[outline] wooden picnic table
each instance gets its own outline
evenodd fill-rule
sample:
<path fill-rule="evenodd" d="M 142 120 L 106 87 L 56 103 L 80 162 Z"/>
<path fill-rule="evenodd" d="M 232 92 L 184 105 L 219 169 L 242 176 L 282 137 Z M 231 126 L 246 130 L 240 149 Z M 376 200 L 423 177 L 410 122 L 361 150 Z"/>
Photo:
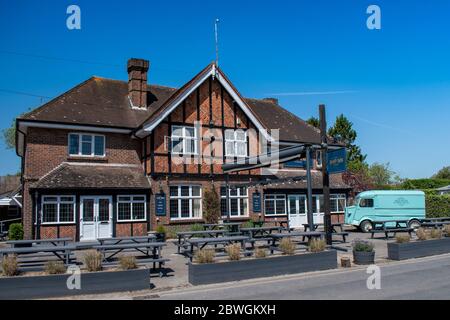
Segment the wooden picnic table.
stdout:
<path fill-rule="evenodd" d="M 194 252 L 194 248 L 201 249 L 208 245 L 215 245 L 219 244 L 224 245 L 236 243 L 241 243 L 241 247 L 245 249 L 245 243 L 251 239 L 247 236 L 227 236 L 223 237 L 201 238 L 194 238 L 186 240 L 190 247 L 189 252 L 189 257 L 192 262 Z"/>
<path fill-rule="evenodd" d="M 243 234 L 248 234 L 250 238 L 255 239 L 263 238 L 264 239 L 269 236 L 275 231 L 281 232 L 283 229 L 283 227 L 277 226 L 270 226 L 266 227 L 260 227 L 242 228 L 240 229 Z"/>
<path fill-rule="evenodd" d="M 9 254 L 13 254 L 17 255 L 39 253 L 51 253 L 53 254 L 67 265 L 70 263 L 71 250 L 72 251 L 76 249 L 76 247 L 73 243 L 69 245 L 61 245 L 39 246 L 35 246 L 15 248 L 10 248 L 0 249 L 0 254 L 3 257 Z"/>
<path fill-rule="evenodd" d="M 287 230 L 289 227 L 289 220 L 287 219 L 280 219 L 274 218 L 276 219 L 270 221 L 276 225 L 274 226 L 278 226 L 282 227 Z"/>
<path fill-rule="evenodd" d="M 191 239 L 197 237 L 203 238 L 207 237 L 211 238 L 213 237 L 217 237 L 224 234 L 227 231 L 223 230 L 206 230 L 202 231 L 200 230 L 198 231 L 187 231 L 179 232 L 177 233 L 178 241 L 176 245 L 177 245 L 178 249 L 178 253 L 180 253 L 181 249 L 181 247 L 186 247 L 187 245 L 186 240 Z"/>
<path fill-rule="evenodd" d="M 439 222 L 450 221 L 450 217 L 438 217 L 436 218 L 429 218 L 421 219 L 420 222 Z"/>
<path fill-rule="evenodd" d="M 436 229 L 442 227 L 446 225 L 450 225 L 450 221 L 437 221 L 433 222 L 423 222 L 421 223 L 421 227 L 431 227 Z"/>
<path fill-rule="evenodd" d="M 372 221 L 372 229 L 370 230 L 371 236 L 371 238 L 374 238 L 374 234 L 377 233 L 384 233 L 385 235 L 385 239 L 389 239 L 389 233 L 394 233 L 394 237 L 397 233 L 406 233 L 406 232 L 410 235 L 414 230 L 413 228 L 409 228 L 408 226 L 409 220 L 391 220 L 389 221 Z M 390 226 L 389 224 L 393 224 L 395 226 Z"/>
<path fill-rule="evenodd" d="M 73 241 L 73 239 L 71 238 L 66 237 L 66 238 L 43 239 L 25 240 L 10 240 L 5 243 L 11 245 L 11 247 L 15 247 L 24 246 L 36 244 L 40 245 L 43 244 L 50 244 L 54 246 L 63 246 L 68 244 L 68 243 Z"/>
<path fill-rule="evenodd" d="M 242 222 L 222 222 L 224 223 L 212 224 L 203 224 L 204 231 L 205 230 L 221 230 L 225 229 L 229 232 L 226 233 L 229 235 L 239 235 L 240 233 L 240 227 L 242 224 Z"/>
<path fill-rule="evenodd" d="M 124 242 L 139 243 L 152 242 L 156 240 L 156 236 L 154 234 L 150 234 L 146 236 L 129 236 L 119 237 L 101 238 L 97 239 L 100 244 L 100 245 L 111 244 L 120 244 Z"/>
<path fill-rule="evenodd" d="M 336 223 L 332 223 L 331 225 L 331 228 L 332 236 L 342 236 L 343 241 L 344 243 L 346 242 L 346 238 L 349 234 L 349 233 L 344 231 L 344 223 L 338 223 L 340 222 Z M 314 231 L 316 231 L 319 226 L 322 226 L 323 228 L 324 224 L 322 223 L 315 223 L 314 226 Z M 308 231 L 309 229 L 309 224 L 303 224 L 304 230 L 304 231 Z"/>

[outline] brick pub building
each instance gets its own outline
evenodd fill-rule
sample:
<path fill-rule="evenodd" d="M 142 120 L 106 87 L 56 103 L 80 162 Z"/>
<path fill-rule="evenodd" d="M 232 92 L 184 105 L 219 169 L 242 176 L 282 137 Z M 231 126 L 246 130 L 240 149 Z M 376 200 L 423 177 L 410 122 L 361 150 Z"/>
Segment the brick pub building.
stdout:
<path fill-rule="evenodd" d="M 320 143 L 319 131 L 280 106 L 276 99 L 249 99 L 243 97 L 219 68 L 213 62 L 179 89 L 147 84 L 149 61 L 131 58 L 127 63 L 128 82 L 92 77 L 38 108 L 17 119 L 17 154 L 22 157 L 23 219 L 25 238 L 43 238 L 70 237 L 77 241 L 93 240 L 106 237 L 146 234 L 160 224 L 168 228 L 187 228 L 190 224 L 203 222 L 203 195 L 206 190 L 215 188 L 220 198 L 223 216 L 226 208 L 225 178 L 221 169 L 222 163 L 258 155 L 267 152 L 264 146 L 283 148 L 302 143 Z M 265 184 L 266 179 L 297 177 L 305 174 L 303 158 L 282 165 L 279 170 L 253 169 L 230 175 L 230 183 L 241 185 L 230 190 L 229 205 L 231 218 L 235 220 L 290 218 L 291 226 L 298 227 L 306 221 L 306 182 L 301 180 L 283 180 L 287 183 Z M 336 217 L 343 213 L 349 188 L 338 174 L 331 176 L 331 208 Z M 320 222 L 323 199 L 321 189 L 320 156 L 314 154 L 313 187 L 313 208 L 316 220 Z M 329 145 L 339 145 L 330 139 Z M 247 183 L 252 187 L 243 187 Z"/>

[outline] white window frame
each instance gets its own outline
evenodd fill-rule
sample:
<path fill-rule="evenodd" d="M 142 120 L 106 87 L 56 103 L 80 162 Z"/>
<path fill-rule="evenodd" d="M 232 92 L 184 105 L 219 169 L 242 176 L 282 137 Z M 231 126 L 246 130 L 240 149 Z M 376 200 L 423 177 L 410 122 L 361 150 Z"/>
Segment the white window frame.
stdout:
<path fill-rule="evenodd" d="M 123 195 L 117 195 L 116 211 L 117 213 L 117 222 L 143 222 L 147 221 L 147 199 L 146 195 L 132 194 L 134 195 L 121 194 Z M 119 219 L 119 203 L 130 203 L 130 219 Z M 144 205 L 144 218 L 142 219 L 134 219 L 133 216 L 133 204 L 135 203 L 143 203 Z M 130 200 L 120 200 L 120 197 L 130 197 Z M 133 199 L 136 197 L 142 197 L 145 199 L 143 200 L 137 200 Z"/>
<path fill-rule="evenodd" d="M 243 195 L 240 194 L 241 188 L 236 188 L 237 190 L 237 194 L 232 196 L 231 192 L 232 190 L 233 189 L 229 188 L 229 202 L 228 207 L 230 210 L 230 217 L 249 217 L 249 203 L 248 188 L 245 188 L 247 194 Z M 231 201 L 232 199 L 236 199 L 238 200 L 237 205 L 238 203 L 238 214 L 236 215 L 232 215 L 231 212 Z M 241 204 L 240 199 L 247 199 L 247 208 L 245 213 L 241 215 Z M 226 199 L 226 195 L 221 195 L 221 199 Z M 222 217 L 227 217 L 227 213 L 225 211 L 225 214 L 222 214 Z"/>
<path fill-rule="evenodd" d="M 225 156 L 228 157 L 247 157 L 248 155 L 248 146 L 247 131 L 240 129 L 235 130 L 231 129 L 226 129 L 224 138 L 225 140 Z M 244 154 L 237 154 L 237 149 L 238 151 L 237 145 L 242 142 L 245 146 L 244 150 Z M 244 135 L 244 140 L 240 140 L 236 137 L 238 133 L 243 133 Z M 228 145 L 228 143 L 233 143 L 233 147 L 234 151 L 233 153 L 229 150 Z M 227 136 L 227 132 L 233 132 L 233 139 L 228 139 Z"/>
<path fill-rule="evenodd" d="M 105 135 L 89 133 L 81 132 L 83 133 L 76 132 L 72 132 L 68 134 L 68 145 L 67 143 L 68 148 L 67 152 L 69 156 L 84 157 L 105 157 L 106 153 L 106 139 Z M 91 138 L 91 154 L 87 155 L 82 154 L 82 136 L 90 136 Z M 73 134 L 78 136 L 78 152 L 79 153 L 75 154 L 70 153 L 70 138 Z M 103 138 L 103 154 L 101 155 L 95 155 L 95 137 L 99 137 Z"/>
<path fill-rule="evenodd" d="M 347 205 L 347 198 L 345 194 L 331 194 L 330 197 L 330 202 L 332 201 L 336 201 L 336 208 L 339 210 L 339 200 L 344 200 L 344 211 L 335 211 L 331 211 L 331 213 L 343 213 L 345 212 L 345 208 Z"/>
<path fill-rule="evenodd" d="M 169 214 L 170 220 L 198 220 L 203 219 L 202 196 L 202 185 L 170 185 L 169 188 Z M 181 217 L 181 199 L 189 199 L 189 217 Z M 194 217 L 193 215 L 193 199 L 200 199 L 200 217 Z M 172 217 L 171 212 L 170 201 L 178 199 L 178 213 L 177 217 Z M 181 196 L 181 187 L 189 187 L 189 196 Z M 199 196 L 192 196 L 192 187 L 199 187 Z M 170 193 L 170 189 L 173 187 L 178 187 L 177 196 L 172 196 Z"/>
<path fill-rule="evenodd" d="M 287 215 L 287 207 L 286 194 L 267 194 L 265 195 L 264 196 L 264 212 L 266 217 L 275 217 L 280 216 Z M 271 214 L 267 214 L 266 209 L 266 202 L 268 201 L 274 201 L 274 211 L 275 213 Z M 281 200 L 282 197 L 284 201 L 284 213 L 276 213 L 277 210 L 276 204 L 277 202 L 277 200 Z M 272 199 L 267 199 L 267 197 L 275 197 Z"/>
<path fill-rule="evenodd" d="M 41 225 L 63 224 L 74 224 L 76 221 L 76 199 L 75 195 L 42 195 L 41 200 L 41 211 L 40 215 L 41 221 Z M 60 221 L 60 205 L 61 203 L 68 204 L 72 203 L 73 207 L 73 220 L 71 221 Z M 56 204 L 57 209 L 56 214 L 57 221 L 48 222 L 44 222 L 44 204 Z M 61 201 L 61 197 L 70 197 L 74 200 L 70 201 Z M 57 200 L 55 201 L 45 201 L 46 196 L 47 197 L 57 198 Z"/>
<path fill-rule="evenodd" d="M 191 126 L 172 125 L 171 130 L 171 142 L 170 149 L 173 154 L 190 155 L 198 155 L 198 136 L 196 127 L 192 126 Z M 172 143 L 176 140 L 182 140 L 182 152 L 174 152 L 173 150 L 174 144 Z M 193 140 L 194 142 L 194 152 L 186 152 L 187 148 L 186 149 L 187 143 L 187 142 Z M 187 128 L 195 129 L 193 130 L 194 134 L 194 137 L 187 136 L 186 134 Z M 177 135 L 174 134 L 176 128 L 177 129 L 181 128 L 182 132 L 181 136 Z"/>

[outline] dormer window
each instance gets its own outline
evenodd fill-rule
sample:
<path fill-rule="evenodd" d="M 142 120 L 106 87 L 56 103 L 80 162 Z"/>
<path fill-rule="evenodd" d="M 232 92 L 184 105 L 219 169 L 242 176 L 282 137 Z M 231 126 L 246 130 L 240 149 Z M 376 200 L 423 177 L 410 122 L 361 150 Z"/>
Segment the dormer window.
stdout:
<path fill-rule="evenodd" d="M 105 136 L 101 135 L 97 135 L 80 133 L 69 133 L 69 155 L 72 156 L 104 157 L 105 155 Z"/>

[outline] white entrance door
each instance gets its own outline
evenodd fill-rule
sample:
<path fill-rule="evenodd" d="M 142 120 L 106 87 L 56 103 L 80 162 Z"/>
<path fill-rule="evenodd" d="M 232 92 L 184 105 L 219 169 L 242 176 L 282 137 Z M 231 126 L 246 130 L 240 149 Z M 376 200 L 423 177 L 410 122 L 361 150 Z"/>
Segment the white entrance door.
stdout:
<path fill-rule="evenodd" d="M 313 209 L 313 213 L 314 223 L 321 224 L 323 224 L 323 219 L 324 215 L 323 210 L 324 206 L 323 202 L 324 200 L 324 196 L 322 195 L 314 195 L 312 199 Z"/>
<path fill-rule="evenodd" d="M 306 206 L 305 207 L 306 201 L 306 197 L 303 195 L 288 195 L 288 204 L 289 222 L 289 226 L 293 228 L 302 228 L 303 224 L 307 223 Z"/>
<path fill-rule="evenodd" d="M 79 199 L 81 200 L 80 227 L 80 241 L 93 240 L 100 238 L 112 237 L 112 197 L 108 196 L 83 196 Z"/>

